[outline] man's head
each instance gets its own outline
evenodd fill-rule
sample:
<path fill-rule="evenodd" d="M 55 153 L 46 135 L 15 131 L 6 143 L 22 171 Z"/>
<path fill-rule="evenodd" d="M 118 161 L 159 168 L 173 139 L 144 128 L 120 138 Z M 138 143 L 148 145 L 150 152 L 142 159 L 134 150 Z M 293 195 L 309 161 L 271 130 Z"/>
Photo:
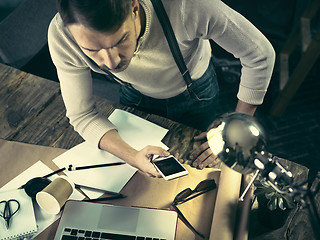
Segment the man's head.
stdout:
<path fill-rule="evenodd" d="M 101 68 L 109 70 L 113 72 L 120 72 L 127 68 L 130 62 L 136 47 L 138 36 L 141 30 L 141 25 L 139 12 L 140 6 L 138 0 L 57 0 L 57 7 L 63 21 L 73 35 L 79 46 L 85 54 L 97 63 Z"/>
<path fill-rule="evenodd" d="M 97 31 L 105 32 L 109 32 L 116 31 L 122 24 L 128 16 L 131 10 L 131 6 L 132 0 L 57 0 L 57 7 L 60 14 L 63 20 L 66 25 L 75 24 L 80 24 L 86 27 L 91 28 Z"/>

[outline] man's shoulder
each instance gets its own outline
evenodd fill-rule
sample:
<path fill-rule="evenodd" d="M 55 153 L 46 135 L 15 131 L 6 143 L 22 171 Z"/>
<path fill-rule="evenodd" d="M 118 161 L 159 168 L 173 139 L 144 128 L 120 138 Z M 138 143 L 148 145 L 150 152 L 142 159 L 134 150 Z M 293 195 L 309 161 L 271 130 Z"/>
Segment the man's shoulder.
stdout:
<path fill-rule="evenodd" d="M 73 63 L 68 65 L 79 66 L 87 66 L 84 62 L 85 57 L 84 55 L 78 46 L 67 26 L 63 22 L 61 17 L 58 12 L 53 18 L 49 26 L 48 33 L 48 43 L 51 57 L 55 64 L 57 66 L 65 68 L 67 66 L 64 62 Z"/>
<path fill-rule="evenodd" d="M 62 19 L 59 13 L 57 13 L 53 18 L 50 23 L 48 30 L 48 41 L 51 42 L 53 41 L 61 44 L 64 43 L 66 44 L 67 43 L 69 44 L 74 42 L 73 39 L 72 35 L 69 30 L 67 26 L 63 23 Z"/>
<path fill-rule="evenodd" d="M 174 15 L 179 14 L 183 16 L 196 15 L 211 12 L 214 7 L 217 3 L 221 1 L 222 0 L 200 0 L 202 1 L 196 0 L 162 0 L 163 4 L 168 12 Z"/>
<path fill-rule="evenodd" d="M 61 32 L 61 31 L 65 32 L 66 26 L 65 26 L 59 13 L 57 13 L 53 18 L 50 23 L 48 31 L 50 32 L 48 33 L 53 32 Z"/>
<path fill-rule="evenodd" d="M 200 0 L 202 1 L 196 0 L 163 0 L 162 1 L 164 5 L 173 6 L 192 6 L 194 7 L 193 11 L 194 10 L 198 7 L 197 6 L 209 4 L 218 1 L 216 0 Z M 148 0 L 150 1 L 152 0 Z"/>

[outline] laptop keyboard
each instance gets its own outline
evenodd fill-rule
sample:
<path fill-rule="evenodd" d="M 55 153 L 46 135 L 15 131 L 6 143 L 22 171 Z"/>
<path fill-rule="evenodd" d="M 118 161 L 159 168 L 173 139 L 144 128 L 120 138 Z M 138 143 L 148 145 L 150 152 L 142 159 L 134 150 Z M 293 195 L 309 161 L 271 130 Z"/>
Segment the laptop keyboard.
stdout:
<path fill-rule="evenodd" d="M 131 235 L 127 235 L 110 233 L 102 232 L 91 231 L 76 229 L 65 228 L 61 240 L 112 240 L 165 240 L 167 239 L 148 237 L 137 236 Z"/>

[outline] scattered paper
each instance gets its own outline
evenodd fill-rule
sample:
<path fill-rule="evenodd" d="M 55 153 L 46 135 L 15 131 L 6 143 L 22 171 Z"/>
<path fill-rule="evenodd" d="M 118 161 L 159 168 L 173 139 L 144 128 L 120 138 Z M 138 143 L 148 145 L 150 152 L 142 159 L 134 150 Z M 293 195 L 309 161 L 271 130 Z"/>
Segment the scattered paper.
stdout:
<path fill-rule="evenodd" d="M 139 150 L 148 145 L 160 146 L 167 150 L 169 148 L 161 142 L 168 130 L 125 111 L 119 110 L 117 109 L 110 115 L 109 120 L 118 127 L 119 135 L 130 145 L 138 150 Z M 90 169 L 69 172 L 65 170 L 65 174 L 67 175 L 77 184 L 95 188 L 108 191 L 120 192 L 121 190 L 131 178 L 137 170 L 128 164 L 123 165 Z M 52 161 L 60 168 L 68 166 L 72 164 L 74 167 L 116 162 L 122 161 L 122 160 L 107 152 L 94 147 L 87 142 L 83 142 L 62 154 Z M 101 192 L 92 191 L 82 188 L 82 190 L 89 198 L 99 198 L 103 193 Z"/>
<path fill-rule="evenodd" d="M 135 115 L 122 110 L 116 109 L 108 118 L 113 124 L 117 126 L 119 134 L 127 143 L 139 151 L 147 145 L 151 145 L 158 146 L 162 147 L 167 150 L 169 148 L 164 144 L 161 141 L 168 131 L 168 130 L 153 123 L 147 120 L 141 118 Z"/>
<path fill-rule="evenodd" d="M 108 191 L 119 192 L 130 179 L 137 170 L 128 164 L 113 166 L 99 168 L 87 169 L 75 171 L 65 171 L 65 174 L 68 176 L 77 184 L 95 188 Z M 62 168 L 71 164 L 75 167 L 108 163 L 123 161 L 107 152 L 94 147 L 91 144 L 84 142 L 67 151 L 56 158 L 53 161 L 58 167 Z M 102 195 L 104 193 L 83 189 L 84 193 L 91 198 L 96 198 Z"/>

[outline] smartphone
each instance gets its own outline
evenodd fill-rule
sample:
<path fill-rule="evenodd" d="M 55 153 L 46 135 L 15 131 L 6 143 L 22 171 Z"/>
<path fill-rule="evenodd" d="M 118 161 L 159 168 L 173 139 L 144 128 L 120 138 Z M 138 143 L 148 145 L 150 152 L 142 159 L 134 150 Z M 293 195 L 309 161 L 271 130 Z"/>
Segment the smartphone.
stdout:
<path fill-rule="evenodd" d="M 156 159 L 152 162 L 156 168 L 165 180 L 169 180 L 189 174 L 188 173 L 188 172 L 183 165 L 173 156 L 171 155 L 167 157 L 161 157 Z"/>

